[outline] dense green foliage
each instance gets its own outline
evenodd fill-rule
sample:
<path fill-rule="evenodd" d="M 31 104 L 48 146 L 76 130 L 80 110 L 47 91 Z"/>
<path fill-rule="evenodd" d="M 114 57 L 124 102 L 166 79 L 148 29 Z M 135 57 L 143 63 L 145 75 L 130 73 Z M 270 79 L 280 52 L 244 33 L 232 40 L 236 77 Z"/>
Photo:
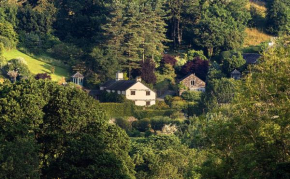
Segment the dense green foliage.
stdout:
<path fill-rule="evenodd" d="M 50 178 L 132 178 L 134 174 L 133 165 L 128 155 L 129 145 L 129 139 L 123 131 L 116 127 L 108 124 L 103 111 L 95 100 L 83 92 L 70 86 L 66 87 L 60 86 L 52 82 L 40 80 L 34 80 L 30 81 L 26 80 L 13 84 L 7 84 L 0 86 L 0 96 L 1 110 L 0 121 L 1 125 L 0 129 L 1 137 L 0 147 L 1 153 L 1 174 L 2 178 L 21 178 L 24 176 L 37 179 L 39 175 Z M 6 155 L 8 151 L 11 155 Z"/>
<path fill-rule="evenodd" d="M 290 32 L 289 26 L 290 24 L 290 2 L 286 0 L 269 0 L 267 7 L 268 5 L 267 22 L 267 27 L 269 32 L 274 34 L 277 35 L 278 33 L 289 34 Z"/>
<path fill-rule="evenodd" d="M 258 26 L 258 15 L 252 7 L 247 9 L 248 0 L 88 0 L 19 0 L 0 1 L 0 66 L 1 70 L 0 89 L 0 178 L 110 178 L 171 179 L 193 178 L 202 179 L 213 178 L 217 179 L 248 178 L 290 178 L 289 129 L 290 50 L 289 37 L 277 38 L 271 47 L 260 45 L 256 51 L 263 50 L 261 57 L 256 65 L 248 67 L 241 53 L 247 26 Z M 52 74 L 58 72 L 57 63 L 61 66 L 71 66 L 73 70 L 81 72 L 85 77 L 85 88 L 97 88 L 103 82 L 113 77 L 117 71 L 123 71 L 127 80 L 141 76 L 150 87 L 157 89 L 158 94 L 171 94 L 180 89 L 189 89 L 177 83 L 179 79 L 192 72 L 206 82 L 206 92 L 186 91 L 180 96 L 166 96 L 164 101 L 149 107 L 137 107 L 130 101 L 125 100 L 125 96 L 112 93 L 101 94 L 100 103 L 70 83 L 64 87 L 45 79 L 51 77 L 42 71 L 35 78 L 31 78 L 32 64 L 28 67 L 24 58 L 4 59 L 3 53 L 11 52 L 15 47 L 33 57 L 38 55 L 51 56 L 60 60 L 41 65 Z M 267 31 L 275 35 L 289 35 L 290 15 L 290 4 L 288 0 L 263 0 L 267 7 Z M 242 71 L 242 80 L 229 79 L 230 73 L 235 69 Z M 110 124 L 108 119 L 115 119 L 115 124 Z M 14 83 L 1 78 L 10 77 Z"/>

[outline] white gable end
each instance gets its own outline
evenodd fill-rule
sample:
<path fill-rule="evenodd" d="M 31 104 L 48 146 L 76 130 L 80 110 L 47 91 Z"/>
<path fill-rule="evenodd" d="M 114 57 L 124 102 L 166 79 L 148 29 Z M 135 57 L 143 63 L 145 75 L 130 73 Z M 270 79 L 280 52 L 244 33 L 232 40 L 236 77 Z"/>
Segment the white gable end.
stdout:
<path fill-rule="evenodd" d="M 128 89 L 126 91 L 126 98 L 135 102 L 135 105 L 141 106 L 150 105 L 154 105 L 155 103 L 156 97 L 156 93 L 149 88 L 145 86 L 145 85 L 140 82 L 138 82 L 136 83 Z"/>

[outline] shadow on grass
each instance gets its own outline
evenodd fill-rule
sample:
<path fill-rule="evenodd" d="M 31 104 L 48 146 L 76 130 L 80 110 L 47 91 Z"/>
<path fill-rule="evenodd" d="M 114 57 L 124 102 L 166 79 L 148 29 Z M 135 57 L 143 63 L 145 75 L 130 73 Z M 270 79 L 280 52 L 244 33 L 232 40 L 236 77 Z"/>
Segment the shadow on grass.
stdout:
<path fill-rule="evenodd" d="M 48 75 L 53 75 L 61 77 L 65 77 L 68 78 L 70 76 L 69 71 L 66 70 L 66 69 L 56 66 L 55 66 L 48 64 L 44 64 L 42 65 L 46 70 L 43 72 L 50 74 Z M 51 69 L 54 67 L 54 73 L 51 73 Z"/>

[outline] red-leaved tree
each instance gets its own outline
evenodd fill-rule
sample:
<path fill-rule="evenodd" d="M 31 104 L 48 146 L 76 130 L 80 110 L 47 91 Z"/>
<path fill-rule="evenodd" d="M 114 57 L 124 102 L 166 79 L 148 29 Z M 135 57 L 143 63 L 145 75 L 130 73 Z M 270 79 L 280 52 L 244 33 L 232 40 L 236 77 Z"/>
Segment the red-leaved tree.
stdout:
<path fill-rule="evenodd" d="M 51 80 L 51 76 L 49 74 L 45 73 L 40 73 L 36 74 L 35 78 L 36 80 L 43 79 L 47 79 Z"/>
<path fill-rule="evenodd" d="M 142 80 L 143 80 L 147 83 L 152 84 L 156 83 L 156 77 L 154 72 L 155 70 L 155 65 L 154 61 L 150 60 L 152 59 L 147 59 L 143 62 L 141 62 L 141 76 Z"/>
<path fill-rule="evenodd" d="M 198 57 L 196 57 L 196 58 L 192 60 L 187 62 L 182 68 L 182 70 L 181 72 L 185 75 L 189 74 L 190 73 L 195 73 L 196 75 L 197 76 L 203 80 L 207 79 L 206 78 L 207 72 L 208 74 L 209 62 L 207 60 L 203 60 Z"/>
<path fill-rule="evenodd" d="M 164 54 L 162 58 L 161 63 L 162 65 L 169 64 L 173 66 L 176 66 L 174 65 L 178 62 L 177 61 L 174 56 L 172 56 L 168 54 Z"/>

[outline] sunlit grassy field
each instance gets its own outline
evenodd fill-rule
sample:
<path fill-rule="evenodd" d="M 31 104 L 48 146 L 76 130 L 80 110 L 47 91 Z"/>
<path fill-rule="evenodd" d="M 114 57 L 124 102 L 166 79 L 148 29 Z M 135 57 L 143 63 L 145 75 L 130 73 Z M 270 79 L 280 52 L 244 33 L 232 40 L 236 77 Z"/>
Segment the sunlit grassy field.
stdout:
<path fill-rule="evenodd" d="M 32 74 L 45 73 L 47 73 L 51 75 L 53 81 L 57 81 L 61 79 L 63 77 L 68 77 L 69 75 L 69 71 L 66 69 L 61 67 L 55 66 L 55 72 L 54 74 L 50 74 L 51 72 L 50 70 L 52 65 L 48 63 L 41 61 L 32 57 L 28 55 L 23 53 L 16 49 L 8 51 L 6 51 L 4 52 L 4 56 L 8 61 L 14 58 L 20 57 L 24 58 L 27 62 L 28 67 Z"/>

